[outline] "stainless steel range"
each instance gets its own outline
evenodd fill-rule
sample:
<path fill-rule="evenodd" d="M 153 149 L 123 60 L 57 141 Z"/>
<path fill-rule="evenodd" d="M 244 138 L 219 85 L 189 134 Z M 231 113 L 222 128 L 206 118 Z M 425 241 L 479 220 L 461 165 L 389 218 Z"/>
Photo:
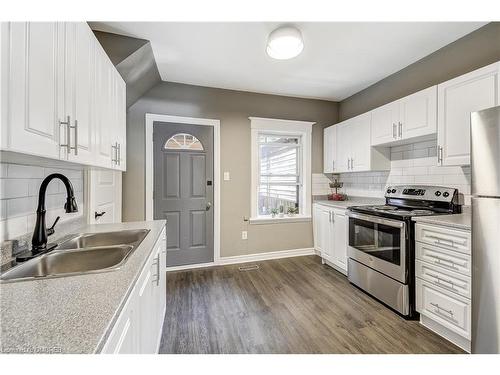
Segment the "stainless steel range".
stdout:
<path fill-rule="evenodd" d="M 414 318 L 417 314 L 415 310 L 414 239 L 414 223 L 411 217 L 460 213 L 463 197 L 456 189 L 432 186 L 394 186 L 387 188 L 385 196 L 386 204 L 377 206 L 355 206 L 348 209 L 349 222 L 348 259 L 348 277 L 349 281 L 381 301 L 407 318 Z"/>

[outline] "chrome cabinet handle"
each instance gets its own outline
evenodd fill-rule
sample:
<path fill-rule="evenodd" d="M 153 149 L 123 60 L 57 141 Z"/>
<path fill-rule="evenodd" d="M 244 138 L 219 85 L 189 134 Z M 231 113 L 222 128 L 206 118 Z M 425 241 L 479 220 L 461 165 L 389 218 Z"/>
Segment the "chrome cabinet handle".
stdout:
<path fill-rule="evenodd" d="M 428 256 L 435 259 L 434 262 L 434 263 L 439 264 L 443 266 L 449 267 L 455 269 L 459 269 L 456 267 L 456 263 L 452 260 L 447 259 L 434 255 L 430 254 L 426 255 Z M 460 266 L 467 267 L 467 263 L 465 262 L 459 265 L 462 265 Z M 451 263 L 448 265 L 449 264 L 444 264 L 444 266 L 441 262 Z"/>
<path fill-rule="evenodd" d="M 121 163 L 121 143 L 117 143 L 117 163 L 120 167 Z"/>
<path fill-rule="evenodd" d="M 347 162 L 347 168 L 349 171 L 350 167 L 350 160 L 348 157 Z"/>
<path fill-rule="evenodd" d="M 118 160 L 117 162 L 118 152 L 118 144 L 116 141 L 115 144 L 111 146 L 113 151 L 112 161 L 116 166 L 118 162 Z"/>
<path fill-rule="evenodd" d="M 455 284 L 454 282 L 447 279 L 442 278 L 438 275 L 427 273 L 430 276 L 436 279 L 435 283 L 442 286 L 444 286 L 440 283 L 443 282 L 451 285 L 450 289 L 456 290 L 455 287 L 456 285 L 461 288 L 465 290 L 467 286 L 465 284 L 459 285 L 459 284 Z"/>
<path fill-rule="evenodd" d="M 335 169 L 335 162 L 336 161 L 332 160 L 332 171 L 336 170 Z"/>
<path fill-rule="evenodd" d="M 350 161 L 351 159 L 351 170 L 353 170 L 353 160 L 355 159 L 351 158 Z"/>
<path fill-rule="evenodd" d="M 59 120 L 59 125 L 65 125 L 66 127 L 66 143 L 64 144 L 60 144 L 60 147 L 65 147 L 69 155 L 71 148 L 70 141 L 71 143 L 70 134 L 70 129 L 69 129 L 71 125 L 70 118 L 68 115 L 66 121 L 63 121 Z"/>
<path fill-rule="evenodd" d="M 442 166 L 443 160 L 443 150 L 442 146 L 438 145 L 437 148 L 437 152 L 438 164 L 441 164 Z"/>
<path fill-rule="evenodd" d="M 159 285 L 160 273 L 160 255 L 159 253 L 157 257 L 155 257 L 154 263 L 152 265 L 156 266 L 157 270 L 156 279 L 152 281 L 157 284 L 157 286 Z"/>
<path fill-rule="evenodd" d="M 395 123 L 391 124 L 393 125 L 393 138 L 395 139 L 397 138 L 396 129 L 396 125 Z"/>
<path fill-rule="evenodd" d="M 75 141 L 74 146 L 72 149 L 75 151 L 75 155 L 78 155 L 78 122 L 76 119 L 74 122 L 74 126 L 70 126 L 70 128 L 73 128 L 75 133 L 74 140 Z"/>
<path fill-rule="evenodd" d="M 448 310 L 443 308 L 436 303 L 431 303 L 433 302 L 429 303 L 436 308 L 437 310 L 438 308 L 438 312 L 443 311 L 451 315 L 452 316 L 454 315 L 452 310 Z"/>
<path fill-rule="evenodd" d="M 398 124 L 398 134 L 399 138 L 402 138 L 402 122 L 399 121 Z"/>

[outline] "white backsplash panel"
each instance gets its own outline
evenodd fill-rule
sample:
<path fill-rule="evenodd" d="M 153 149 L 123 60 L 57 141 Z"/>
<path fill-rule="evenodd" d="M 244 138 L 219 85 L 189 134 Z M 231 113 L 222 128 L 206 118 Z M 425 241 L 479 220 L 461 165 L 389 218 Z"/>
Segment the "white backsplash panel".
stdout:
<path fill-rule="evenodd" d="M 46 205 L 47 212 L 46 217 L 47 226 L 51 225 L 57 216 L 61 216 L 58 226 L 69 220 L 84 216 L 84 173 L 83 169 L 76 170 L 72 169 L 57 169 L 23 165 L 0 163 L 0 246 L 3 241 L 17 238 L 33 231 L 36 219 L 36 211 L 38 200 L 38 192 L 41 183 L 46 176 L 53 173 L 62 173 L 70 179 L 74 189 L 79 211 L 73 214 L 65 214 L 64 205 L 66 197 L 66 191 L 62 182 L 57 179 L 51 181 L 47 188 Z"/>
<path fill-rule="evenodd" d="M 437 165 L 436 140 L 391 147 L 391 170 L 387 172 L 344 173 L 339 175 L 339 180 L 344 183 L 343 192 L 352 196 L 383 197 L 387 186 L 392 185 L 412 184 L 419 185 L 435 185 L 456 188 L 464 195 L 466 205 L 470 205 L 471 191 L 471 172 L 469 166 L 463 167 L 458 166 L 446 167 Z"/>

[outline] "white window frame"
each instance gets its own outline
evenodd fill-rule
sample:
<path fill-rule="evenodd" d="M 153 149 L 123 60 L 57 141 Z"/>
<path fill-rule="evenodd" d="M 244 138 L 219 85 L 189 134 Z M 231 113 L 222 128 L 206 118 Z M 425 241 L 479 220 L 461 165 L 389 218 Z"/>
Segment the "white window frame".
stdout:
<path fill-rule="evenodd" d="M 312 126 L 315 122 L 298 121 L 255 117 L 249 117 L 251 124 L 251 212 L 250 223 L 255 224 L 281 223 L 290 222 L 311 221 L 311 160 Z M 271 133 L 276 134 L 301 137 L 301 169 L 300 174 L 302 181 L 300 214 L 290 217 L 286 215 L 281 218 L 277 217 L 273 218 L 269 215 L 259 215 L 258 210 L 259 156 L 259 135 L 262 133 L 267 134 Z"/>

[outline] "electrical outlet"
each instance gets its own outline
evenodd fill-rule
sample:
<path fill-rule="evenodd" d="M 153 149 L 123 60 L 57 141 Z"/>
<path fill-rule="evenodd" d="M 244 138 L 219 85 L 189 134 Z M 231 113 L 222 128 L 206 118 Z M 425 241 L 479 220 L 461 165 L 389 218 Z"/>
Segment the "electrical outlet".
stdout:
<path fill-rule="evenodd" d="M 230 173 L 228 172 L 224 172 L 224 181 L 229 181 L 230 179 Z"/>
<path fill-rule="evenodd" d="M 243 231 L 242 230 L 241 235 L 242 240 L 247 240 L 248 238 L 248 233 L 247 231 Z"/>

